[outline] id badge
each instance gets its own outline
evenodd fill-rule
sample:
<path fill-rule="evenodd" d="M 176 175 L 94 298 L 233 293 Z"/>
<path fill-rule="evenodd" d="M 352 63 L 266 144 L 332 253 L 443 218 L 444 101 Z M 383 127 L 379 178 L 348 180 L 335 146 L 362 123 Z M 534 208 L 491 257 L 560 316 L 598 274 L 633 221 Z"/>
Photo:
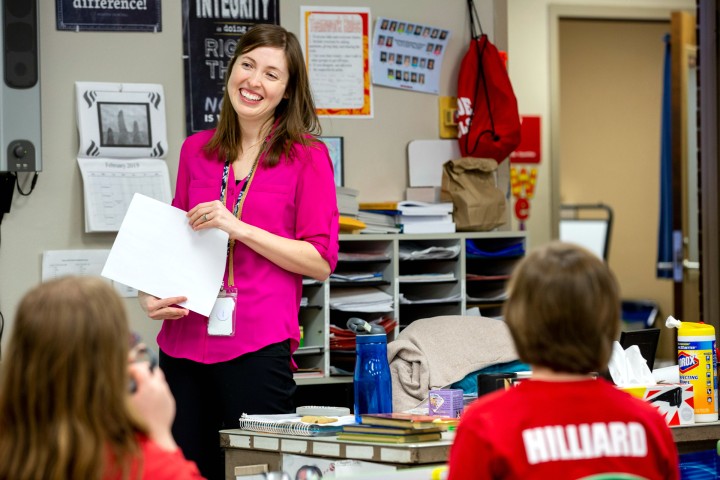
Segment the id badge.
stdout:
<path fill-rule="evenodd" d="M 208 320 L 208 335 L 215 336 L 233 336 L 235 332 L 235 310 L 237 302 L 237 289 L 232 287 L 222 288 L 213 307 Z"/>

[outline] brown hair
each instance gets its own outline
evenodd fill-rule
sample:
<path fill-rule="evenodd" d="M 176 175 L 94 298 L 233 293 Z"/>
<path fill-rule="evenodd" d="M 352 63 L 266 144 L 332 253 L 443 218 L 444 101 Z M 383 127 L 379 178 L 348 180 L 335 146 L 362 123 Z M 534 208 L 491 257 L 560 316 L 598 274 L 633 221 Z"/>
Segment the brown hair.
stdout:
<path fill-rule="evenodd" d="M 258 24 L 243 34 L 238 43 L 234 54 L 227 67 L 225 86 L 219 119 L 214 135 L 205 147 L 205 151 L 223 161 L 237 157 L 241 140 L 240 126 L 228 94 L 227 85 L 230 75 L 238 57 L 260 47 L 278 48 L 284 50 L 289 76 L 284 97 L 274 111 L 274 124 L 271 140 L 263 149 L 268 153 L 264 161 L 266 165 L 273 166 L 277 164 L 282 153 L 291 158 L 293 144 L 298 143 L 307 145 L 315 140 L 307 135 L 321 135 L 321 127 L 316 112 L 302 51 L 296 36 L 281 26 L 270 24 Z"/>
<path fill-rule="evenodd" d="M 532 365 L 544 366 L 558 372 L 582 374 L 604 370 L 610 358 L 612 343 L 618 336 L 620 327 L 620 306 L 618 285 L 614 276 L 605 263 L 595 255 L 578 246 L 560 242 L 554 242 L 530 252 L 516 267 L 509 283 L 509 297 L 504 308 L 505 320 L 510 330 L 521 360 Z"/>
<path fill-rule="evenodd" d="M 19 306 L 0 377 L 0 479 L 100 479 L 109 472 L 112 463 L 125 478 L 128 473 L 128 460 L 139 454 L 136 433 L 146 431 L 130 409 L 128 401 L 128 355 L 130 336 L 124 303 L 108 283 L 99 278 L 87 277 L 62 277 L 39 285 L 25 294 Z"/>

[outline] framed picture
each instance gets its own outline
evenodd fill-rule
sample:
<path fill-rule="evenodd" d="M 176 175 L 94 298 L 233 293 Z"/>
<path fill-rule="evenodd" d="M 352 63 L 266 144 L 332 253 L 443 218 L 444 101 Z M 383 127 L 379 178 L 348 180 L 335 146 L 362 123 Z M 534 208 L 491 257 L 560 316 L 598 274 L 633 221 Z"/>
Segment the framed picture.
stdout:
<path fill-rule="evenodd" d="M 327 146 L 334 170 L 335 180 L 335 184 L 338 186 L 343 186 L 344 182 L 343 155 L 343 137 L 331 136 L 322 136 L 317 138 L 322 141 Z"/>
<path fill-rule="evenodd" d="M 127 84 L 76 82 L 76 96 L 79 134 L 80 138 L 79 157 L 148 158 L 163 158 L 168 150 L 166 131 L 165 106 L 163 87 L 158 84 Z"/>

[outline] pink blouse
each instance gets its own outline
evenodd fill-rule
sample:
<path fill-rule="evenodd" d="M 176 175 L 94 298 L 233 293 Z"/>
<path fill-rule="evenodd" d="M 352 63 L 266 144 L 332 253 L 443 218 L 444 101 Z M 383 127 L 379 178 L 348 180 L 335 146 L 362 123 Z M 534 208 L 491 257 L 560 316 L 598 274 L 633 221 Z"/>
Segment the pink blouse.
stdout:
<path fill-rule="evenodd" d="M 234 283 L 238 291 L 236 314 L 235 335 L 230 337 L 207 335 L 207 318 L 194 312 L 178 320 L 165 320 L 157 339 L 159 347 L 171 357 L 190 359 L 202 363 L 215 363 L 229 360 L 271 344 L 290 339 L 291 353 L 297 349 L 299 342 L 299 307 L 302 291 L 302 276 L 283 269 L 239 242 L 235 242 L 233 259 Z M 284 155 L 275 167 L 265 167 L 262 158 L 247 192 L 241 220 L 277 235 L 310 242 L 334 271 L 338 254 L 338 213 L 332 164 L 324 144 L 317 143 L 307 147 L 295 145 L 295 156 L 291 162 Z M 172 205 L 186 211 L 200 203 L 220 199 L 224 162 L 208 157 L 202 149 L 214 132 L 209 130 L 192 135 L 185 140 L 181 149 L 175 195 Z M 243 183 L 237 185 L 230 167 L 226 205 L 232 211 Z M 225 285 L 228 272 L 226 266 Z"/>

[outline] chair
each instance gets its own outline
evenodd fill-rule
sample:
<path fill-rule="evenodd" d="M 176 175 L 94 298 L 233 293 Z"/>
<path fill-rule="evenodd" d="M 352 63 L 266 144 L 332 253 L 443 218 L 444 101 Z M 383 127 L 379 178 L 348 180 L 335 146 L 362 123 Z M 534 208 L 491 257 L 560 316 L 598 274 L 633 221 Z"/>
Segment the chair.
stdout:
<path fill-rule="evenodd" d="M 559 229 L 559 240 L 581 245 L 607 262 L 613 219 L 613 210 L 607 205 L 599 203 L 597 204 L 565 204 L 561 206 Z"/>

